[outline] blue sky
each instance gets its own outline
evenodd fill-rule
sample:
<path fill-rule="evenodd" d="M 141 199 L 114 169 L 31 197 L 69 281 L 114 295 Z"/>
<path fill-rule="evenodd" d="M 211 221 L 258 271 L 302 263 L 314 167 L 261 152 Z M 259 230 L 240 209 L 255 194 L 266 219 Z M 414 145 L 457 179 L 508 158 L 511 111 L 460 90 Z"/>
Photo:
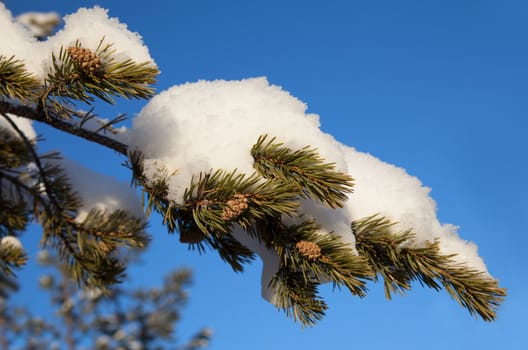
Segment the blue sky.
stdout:
<path fill-rule="evenodd" d="M 150 229 L 155 239 L 141 266 L 131 269 L 131 285 L 158 283 L 165 272 L 180 265 L 194 268 L 195 285 L 178 334 L 183 338 L 202 326 L 210 326 L 216 333 L 210 349 L 312 349 L 353 347 L 427 349 L 528 349 L 524 314 L 528 311 L 528 284 L 525 279 L 528 217 L 528 192 L 525 183 L 528 178 L 528 45 L 528 3 L 521 1 L 321 1 L 218 1 L 192 0 L 135 2 L 131 1 L 64 1 L 42 2 L 7 0 L 6 5 L 16 14 L 30 10 L 72 13 L 80 6 L 101 5 L 142 36 L 162 72 L 157 87 L 159 91 L 180 83 L 202 79 L 238 79 L 263 75 L 308 104 L 309 111 L 320 115 L 322 129 L 348 145 L 402 167 L 432 189 L 440 220 L 460 226 L 461 237 L 476 242 L 489 270 L 510 293 L 493 324 L 474 319 L 446 295 L 416 286 L 407 296 L 385 301 L 381 285 L 371 284 L 368 297 L 361 299 L 323 287 L 330 308 L 325 319 L 315 328 L 303 329 L 260 298 L 260 262 L 256 262 L 243 274 L 235 274 L 212 253 L 202 256 L 189 252 L 153 218 Z M 36 129 L 48 139 L 42 148 L 63 148 L 65 155 L 103 172 L 128 181 L 129 173 L 119 165 L 123 160 L 108 150 L 71 139 L 40 126 Z M 39 308 L 30 290 L 37 285 L 35 268 L 31 265 L 19 275 L 24 288 L 16 300 Z M 111 116 L 124 111 L 132 117 L 145 102 L 124 102 L 112 107 L 98 110 Z M 39 230 L 33 228 L 24 239 L 26 246 L 37 245 Z"/>

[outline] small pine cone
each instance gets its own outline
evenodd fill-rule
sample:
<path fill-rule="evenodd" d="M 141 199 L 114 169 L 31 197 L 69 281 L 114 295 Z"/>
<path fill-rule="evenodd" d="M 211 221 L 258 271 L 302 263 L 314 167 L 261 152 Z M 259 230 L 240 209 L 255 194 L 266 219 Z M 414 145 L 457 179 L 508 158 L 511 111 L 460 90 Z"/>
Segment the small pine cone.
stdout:
<path fill-rule="evenodd" d="M 180 242 L 183 243 L 189 243 L 193 244 L 198 243 L 204 240 L 205 236 L 200 232 L 196 230 L 185 230 L 180 233 Z"/>
<path fill-rule="evenodd" d="M 248 207 L 248 194 L 235 194 L 232 198 L 227 201 L 222 213 L 222 218 L 225 222 L 233 219 L 237 217 L 243 213 Z"/>
<path fill-rule="evenodd" d="M 91 75 L 93 75 L 99 71 L 101 64 L 99 56 L 88 49 L 76 46 L 67 48 L 67 52 L 73 60 L 78 66 L 81 70 Z"/>
<path fill-rule="evenodd" d="M 300 241 L 296 243 L 296 247 L 302 255 L 311 260 L 315 260 L 321 257 L 321 249 L 316 243 L 307 241 Z"/>

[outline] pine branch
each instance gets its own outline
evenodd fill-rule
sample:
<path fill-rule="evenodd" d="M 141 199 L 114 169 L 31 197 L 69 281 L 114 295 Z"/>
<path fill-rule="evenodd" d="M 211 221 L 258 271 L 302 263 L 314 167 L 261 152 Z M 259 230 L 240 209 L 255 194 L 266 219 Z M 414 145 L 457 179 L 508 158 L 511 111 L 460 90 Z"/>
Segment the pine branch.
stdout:
<path fill-rule="evenodd" d="M 349 175 L 336 171 L 334 163 L 325 163 L 323 158 L 320 157 L 316 149 L 312 149 L 308 146 L 300 150 L 295 151 L 287 147 L 282 143 L 276 142 L 276 138 L 267 141 L 267 134 L 259 137 L 258 141 L 252 148 L 251 153 L 254 159 L 254 167 L 262 176 L 268 179 L 280 179 L 284 181 L 293 182 L 299 185 L 302 189 L 302 198 L 311 198 L 319 201 L 330 208 L 342 207 L 344 202 L 348 197 L 348 193 L 352 193 L 353 180 Z"/>
<path fill-rule="evenodd" d="M 0 237 L 11 235 L 16 235 L 25 230 L 29 221 L 30 211 L 26 206 L 24 202 L 18 199 L 12 200 L 11 194 L 4 195 L 0 189 Z M 4 176 L 0 174 L 0 188 L 7 185 L 3 180 Z"/>
<path fill-rule="evenodd" d="M 25 265 L 28 259 L 27 253 L 20 247 L 6 243 L 2 242 L 0 245 L 0 274 L 4 274 L 8 276 L 14 276 L 14 270 L 20 268 Z"/>
<path fill-rule="evenodd" d="M 9 58 L 0 55 L 0 97 L 5 97 L 17 99 L 23 102 L 27 102 L 36 97 L 37 90 L 40 88 L 40 84 L 36 77 L 35 77 L 26 70 L 24 64 L 13 56 Z"/>
<path fill-rule="evenodd" d="M 122 61 L 116 60 L 117 54 L 110 44 L 105 44 L 103 38 L 95 52 L 82 48 L 78 42 L 72 47 L 60 49 L 58 56 L 52 55 L 52 68 L 43 84 L 25 70 L 24 64 L 12 57 L 8 59 L 0 55 L 0 112 L 13 114 L 45 123 L 55 128 L 115 150 L 123 155 L 127 155 L 127 146 L 97 133 L 102 130 L 111 130 L 115 123 L 124 120 L 122 115 L 106 123 L 97 131 L 83 129 L 82 126 L 87 119 L 81 116 L 81 122 L 78 126 L 70 121 L 79 115 L 72 107 L 76 101 L 91 105 L 97 98 L 109 103 L 114 103 L 113 97 L 144 99 L 152 97 L 154 93 L 152 86 L 156 81 L 158 71 L 154 64 L 149 62 L 137 63 L 129 59 Z M 17 98 L 25 104 L 21 106 L 4 100 L 4 98 Z M 34 102 L 38 103 L 35 108 L 29 106 Z"/>
<path fill-rule="evenodd" d="M 26 205 L 24 201 L 24 192 L 33 190 L 27 183 L 31 178 L 31 174 L 22 167 L 31 161 L 31 155 L 23 143 L 14 137 L 10 131 L 0 128 L 0 139 L 4 140 L 0 145 L 0 237 L 11 235 L 17 235 L 18 232 L 24 231 L 30 219 L 29 218 L 31 211 Z"/>
<path fill-rule="evenodd" d="M 82 138 L 113 150 L 123 155 L 127 155 L 128 146 L 112 138 L 83 128 L 70 122 L 54 117 L 50 118 L 49 115 L 38 109 L 34 109 L 27 106 L 16 105 L 6 102 L 0 101 L 0 112 L 2 115 L 7 113 L 44 123 L 53 127 L 54 128 Z"/>
<path fill-rule="evenodd" d="M 281 265 L 289 271 L 302 273 L 306 281 L 317 282 L 332 281 L 336 287 L 346 286 L 353 295 L 365 296 L 366 292 L 365 281 L 373 278 L 373 272 L 364 257 L 358 256 L 351 246 L 343 242 L 340 237 L 332 233 L 320 233 L 320 227 L 312 220 L 308 220 L 296 225 L 284 225 L 281 221 L 269 222 L 256 226 L 260 232 L 259 236 L 272 248 L 276 251 L 281 260 Z"/>
<path fill-rule="evenodd" d="M 285 311 L 288 317 L 293 317 L 294 321 L 299 321 L 304 326 L 311 326 L 315 325 L 317 321 L 321 320 L 324 316 L 327 306 L 325 302 L 318 296 L 318 283 L 307 281 L 301 272 L 294 273 L 283 268 L 277 272 L 269 285 L 274 289 L 275 293 L 273 302 L 277 308 Z"/>
<path fill-rule="evenodd" d="M 253 226 L 258 220 L 267 216 L 280 217 L 284 215 L 290 216 L 294 214 L 297 207 L 298 188 L 287 184 L 281 185 L 269 182 L 259 183 L 259 177 L 255 174 L 248 177 L 235 171 L 228 173 L 220 170 L 213 173 L 200 174 L 198 179 L 193 179 L 184 194 L 184 204 L 177 206 L 177 220 L 182 242 L 198 243 L 204 238 L 206 243 L 218 252 L 224 261 L 228 262 L 235 271 L 242 271 L 242 265 L 252 260 L 254 254 L 231 236 L 234 222 L 246 229 Z"/>
<path fill-rule="evenodd" d="M 65 103 L 75 100 L 90 104 L 96 98 L 111 104 L 115 103 L 113 97 L 124 97 L 130 99 L 146 99 L 153 96 L 155 90 L 150 86 L 155 83 L 159 70 L 150 62 L 137 63 L 129 59 L 122 61 L 116 61 L 115 57 L 116 53 L 112 48 L 112 44 L 104 44 L 104 37 L 95 52 L 81 46 L 78 41 L 74 46 L 59 49 L 58 56 L 52 55 L 52 61 L 53 69 L 45 80 L 46 94 L 40 99 L 45 107 L 48 103 L 59 112 Z"/>
<path fill-rule="evenodd" d="M 431 286 L 430 280 L 437 279 L 448 293 L 454 299 L 462 306 L 468 310 L 470 314 L 479 316 L 486 321 L 493 321 L 496 317 L 496 310 L 506 295 L 506 289 L 498 287 L 498 282 L 484 272 L 469 268 L 463 265 L 456 265 L 451 257 L 439 254 L 439 245 L 437 240 L 436 242 L 427 244 L 425 248 L 420 249 L 412 248 L 408 248 L 402 249 L 402 254 L 405 259 L 406 268 L 416 274 L 412 277 L 427 285 Z"/>
<path fill-rule="evenodd" d="M 124 210 L 118 209 L 110 213 L 96 209 L 92 209 L 87 215 L 85 220 L 81 223 L 74 222 L 70 223 L 75 226 L 78 234 L 84 238 L 79 241 L 79 247 L 82 253 L 85 244 L 97 245 L 102 252 L 106 254 L 110 254 L 120 247 L 123 246 L 139 248 L 144 248 L 149 243 L 150 239 L 144 232 L 147 224 L 141 219 L 133 216 Z"/>
<path fill-rule="evenodd" d="M 315 261 L 311 259 L 304 259 L 304 270 L 308 269 L 318 276 L 320 280 L 325 281 L 329 280 L 333 282 L 336 287 L 345 286 L 352 294 L 362 297 L 366 295 L 367 290 L 365 282 L 372 279 L 374 274 L 364 257 L 357 255 L 350 246 L 342 241 L 339 236 L 332 234 L 319 234 L 315 232 L 308 236 L 306 241 L 317 245 L 321 251 L 321 258 Z M 298 241 L 295 247 L 299 250 L 300 245 Z"/>
<path fill-rule="evenodd" d="M 353 232 L 356 236 L 356 247 L 361 254 L 367 257 L 374 270 L 384 278 L 386 294 L 390 299 L 390 293 L 395 291 L 402 292 L 410 289 L 410 282 L 416 280 L 429 287 L 438 290 L 443 286 L 450 295 L 473 315 L 478 315 L 486 321 L 493 321 L 496 316 L 496 309 L 506 294 L 506 290 L 499 287 L 497 282 L 485 273 L 456 263 L 453 259 L 454 255 L 444 255 L 439 252 L 439 241 L 428 242 L 422 247 L 413 247 L 414 235 L 411 231 L 395 234 L 391 231 L 392 225 L 390 221 L 382 217 L 375 215 L 352 223 Z"/>
<path fill-rule="evenodd" d="M 283 225 L 283 217 L 298 217 L 297 208 L 301 197 L 316 199 L 334 208 L 346 197 L 345 193 L 351 189 L 351 177 L 335 172 L 333 164 L 324 163 L 315 150 L 293 151 L 262 136 L 252 150 L 258 174 L 267 179 L 263 180 L 256 174 L 250 175 L 221 171 L 200 174 L 192 180 L 184 195 L 182 204 L 173 203 L 168 198 L 168 180 L 171 175 L 161 169 L 160 177 L 151 181 L 144 176 L 141 153 L 135 152 L 129 155 L 135 183 L 143 186 L 148 199 L 148 208 L 158 211 L 162 214 L 170 232 L 178 230 L 182 241 L 201 251 L 208 245 L 219 252 L 220 256 L 237 271 L 242 271 L 242 265 L 250 261 L 253 255 L 230 236 L 235 223 L 276 253 L 280 260 L 280 267 L 270 285 L 275 290 L 274 303 L 304 325 L 312 325 L 323 316 L 326 306 L 317 294 L 317 288 L 320 283 L 332 281 L 336 287 L 346 286 L 353 295 L 364 296 L 366 292 L 365 281 L 383 277 L 387 299 L 394 293 L 403 293 L 411 288 L 411 282 L 415 280 L 435 290 L 443 288 L 472 314 L 477 314 L 487 321 L 495 318 L 495 310 L 506 292 L 490 277 L 455 263 L 452 256 L 439 254 L 438 242 L 428 243 L 421 247 L 415 247 L 412 230 L 394 234 L 392 222 L 376 215 L 352 223 L 352 230 L 356 238 L 356 251 L 342 242 L 334 233 L 320 234 L 316 221 L 304 221 L 296 225 Z M 342 181 L 341 186 L 330 187 L 325 181 L 329 178 L 336 182 Z"/>
<path fill-rule="evenodd" d="M 220 237 L 206 237 L 204 242 L 213 249 L 216 250 L 222 260 L 231 266 L 232 269 L 236 272 L 242 272 L 244 269 L 244 265 L 251 263 L 255 259 L 255 254 L 250 250 L 239 242 L 230 234 L 225 234 Z M 198 245 L 203 244 L 202 241 L 194 243 Z M 201 246 L 199 250 L 203 251 L 205 247 Z"/>
<path fill-rule="evenodd" d="M 3 267 L 1 272 L 0 270 L 0 319 L 4 318 L 5 306 L 4 304 L 6 299 L 9 297 L 9 294 L 18 290 L 19 286 L 14 278 L 11 274 L 4 272 L 5 270 Z M 0 258 L 0 264 L 4 260 Z M 2 329 L 2 325 L 0 323 L 0 329 Z"/>
<path fill-rule="evenodd" d="M 307 220 L 295 225 L 285 225 L 277 218 L 268 218 L 268 220 L 258 223 L 255 229 L 262 242 L 278 254 L 280 267 L 271 284 L 275 291 L 276 305 L 305 326 L 313 325 L 316 320 L 324 316 L 324 311 L 327 307 L 322 308 L 316 292 L 318 286 L 322 283 L 332 281 L 336 287 L 346 286 L 353 295 L 364 296 L 366 292 L 365 282 L 373 278 L 373 273 L 365 258 L 360 256 L 348 245 L 344 243 L 337 235 L 320 233 L 320 228 L 313 220 Z"/>
<path fill-rule="evenodd" d="M 60 167 L 43 161 L 47 158 L 36 153 L 34 146 L 8 115 L 1 113 L 20 139 L 20 145 L 24 145 L 26 155 L 21 157 L 35 164 L 36 174 L 33 185 L 29 185 L 19 180 L 20 176 L 10 175 L 8 171 L 2 172 L 1 177 L 8 180 L 13 188 L 18 190 L 20 202 L 28 208 L 32 208 L 34 217 L 40 222 L 44 230 L 42 241 L 44 245 L 51 245 L 57 249 L 61 257 L 69 264 L 74 280 L 87 286 L 103 288 L 118 281 L 123 277 L 125 268 L 116 254 L 112 253 L 117 246 L 141 246 L 145 244 L 147 239 L 143 232 L 145 225 L 138 220 L 121 211 L 107 214 L 92 211 L 85 222 L 80 224 L 75 221 L 77 211 L 81 204 L 80 200 L 72 190 L 68 180 Z M 24 165 L 22 160 L 9 162 L 18 165 Z M 47 157 L 57 157 L 51 154 Z"/>
<path fill-rule="evenodd" d="M 397 293 L 402 294 L 411 289 L 410 283 L 411 279 L 410 272 L 401 267 L 399 259 L 400 247 L 404 243 L 408 242 L 414 237 L 411 232 L 406 232 L 393 234 L 391 230 L 394 224 L 388 220 L 380 216 L 375 215 L 364 219 L 353 222 L 352 227 L 354 233 L 356 237 L 356 248 L 361 255 L 366 257 L 369 263 L 375 272 L 383 278 L 386 298 L 391 299 L 391 293 Z"/>
<path fill-rule="evenodd" d="M 298 216 L 299 199 L 305 195 L 302 185 L 308 188 L 323 186 L 321 173 L 314 174 L 322 168 L 328 174 L 333 165 L 325 164 L 315 151 L 310 151 L 303 153 L 295 153 L 291 163 L 299 167 L 302 161 L 295 163 L 297 158 L 308 157 L 309 169 L 296 170 L 299 181 L 293 181 L 285 176 L 261 178 L 259 174 L 245 175 L 237 172 L 213 171 L 193 177 L 183 196 L 183 202 L 179 204 L 168 200 L 168 181 L 170 176 L 162 167 L 156 180 L 145 179 L 141 152 L 132 152 L 129 166 L 132 170 L 134 182 L 142 186 L 148 198 L 147 207 L 160 212 L 170 231 L 179 230 L 181 241 L 203 252 L 206 246 L 213 248 L 236 271 L 241 271 L 244 264 L 253 259 L 253 253 L 236 241 L 231 234 L 235 224 L 260 241 L 270 249 L 275 250 L 281 259 L 280 268 L 272 283 L 277 290 L 277 306 L 306 325 L 310 325 L 323 316 L 326 306 L 317 295 L 317 287 L 321 282 L 332 281 L 336 287 L 345 286 L 355 295 L 364 296 L 366 291 L 365 282 L 374 276 L 366 260 L 333 234 L 318 234 L 319 227 L 314 221 L 305 221 L 298 225 L 287 226 L 281 223 L 283 218 Z M 321 254 L 313 259 L 302 250 L 302 244 L 316 246 Z M 328 175 L 335 180 L 342 175 L 332 173 Z M 331 196 L 330 191 L 325 193 L 319 191 L 320 195 Z M 314 177 L 319 182 L 311 186 Z"/>
<path fill-rule="evenodd" d="M 193 179 L 184 194 L 184 203 L 179 209 L 184 210 L 192 208 L 192 216 L 198 228 L 206 235 L 209 231 L 224 233 L 229 232 L 233 222 L 237 222 L 244 228 L 250 227 L 258 220 L 267 216 L 278 217 L 295 215 L 298 204 L 299 187 L 291 184 L 274 181 L 260 182 L 258 175 L 254 174 L 248 177 L 235 171 L 228 173 L 220 170 L 213 173 L 200 174 L 197 180 Z"/>

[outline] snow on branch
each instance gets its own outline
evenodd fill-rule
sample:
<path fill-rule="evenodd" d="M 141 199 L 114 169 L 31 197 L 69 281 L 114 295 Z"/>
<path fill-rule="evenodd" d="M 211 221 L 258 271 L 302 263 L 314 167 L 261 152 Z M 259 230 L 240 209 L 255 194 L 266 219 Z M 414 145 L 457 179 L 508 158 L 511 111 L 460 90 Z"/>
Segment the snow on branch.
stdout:
<path fill-rule="evenodd" d="M 0 179 L 23 194 L 10 210 L 20 224 L 0 227 L 14 233 L 24 228 L 30 217 L 43 223 L 45 243 L 55 247 L 70 267 L 74 280 L 99 289 L 121 280 L 125 270 L 119 247 L 144 247 L 149 239 L 144 231 L 146 224 L 133 189 L 79 167 L 75 163 L 37 154 L 31 126 L 17 117 L 38 121 L 112 149 L 128 157 L 134 184 L 143 188 L 147 213 L 159 211 L 169 232 L 178 232 L 181 242 L 203 251 L 208 245 L 237 272 L 258 255 L 263 260 L 262 295 L 304 325 L 312 325 L 323 316 L 327 306 L 317 290 L 320 284 L 330 282 L 347 288 L 352 295 L 364 296 L 368 281 L 383 278 L 387 295 L 406 292 L 414 280 L 434 289 L 443 288 L 471 313 L 479 315 L 485 320 L 492 320 L 505 292 L 490 275 L 474 244 L 461 239 L 455 226 L 439 222 L 430 190 L 406 171 L 343 144 L 320 130 L 319 115 L 306 113 L 307 105 L 263 77 L 232 81 L 202 81 L 175 86 L 155 96 L 154 89 L 158 70 L 141 38 L 101 8 L 82 9 L 64 18 L 64 28 L 45 40 L 37 41 L 0 3 L 0 133 L 17 136 L 1 144 Z M 114 103 L 116 97 L 150 99 L 123 138 L 114 126 L 125 118 L 121 115 L 109 121 L 97 117 L 93 110 L 97 102 Z M 0 244 L 0 253 L 12 260 L 2 266 L 5 271 L 25 261 L 12 245 Z M 30 164 L 37 179 L 32 184 L 20 180 Z M 88 112 L 79 111 L 78 105 L 90 108 Z M 6 192 L 2 181 L 0 191 Z"/>
<path fill-rule="evenodd" d="M 435 203 L 419 180 L 401 169 L 344 145 L 319 129 L 318 116 L 306 113 L 306 105 L 279 87 L 269 84 L 264 77 L 237 81 L 203 81 L 176 86 L 155 96 L 133 121 L 129 148 L 142 154 L 134 167 L 149 199 L 150 207 L 158 210 L 184 238 L 191 230 L 196 240 L 181 239 L 193 245 L 210 244 L 236 271 L 241 269 L 240 263 L 251 260 L 241 247 L 227 255 L 221 240 L 232 236 L 261 257 L 264 263 L 262 282 L 263 296 L 304 324 L 314 324 L 327 308 L 318 295 L 317 285 L 328 280 L 346 287 L 357 296 L 365 292 L 364 282 L 380 274 L 384 277 L 388 293 L 408 290 L 412 280 L 418 280 L 435 289 L 441 286 L 471 312 L 489 321 L 495 317 L 495 308 L 505 294 L 489 274 L 474 245 L 459 238 L 455 226 L 438 222 Z M 391 225 L 380 223 L 384 233 L 383 244 L 396 248 L 402 258 L 387 265 L 367 248 L 378 236 L 357 233 L 355 227 L 375 213 Z M 255 204 L 255 188 L 273 182 L 277 188 L 291 186 L 288 202 L 297 205 L 295 212 L 275 210 L 283 204 L 272 203 L 269 209 Z M 425 258 L 435 263 L 421 269 L 412 265 Z M 240 186 L 243 174 L 249 175 L 250 183 Z M 219 172 L 214 169 L 237 169 L 232 173 Z M 468 277 L 466 286 L 461 276 Z M 400 230 L 411 234 L 399 235 Z"/>

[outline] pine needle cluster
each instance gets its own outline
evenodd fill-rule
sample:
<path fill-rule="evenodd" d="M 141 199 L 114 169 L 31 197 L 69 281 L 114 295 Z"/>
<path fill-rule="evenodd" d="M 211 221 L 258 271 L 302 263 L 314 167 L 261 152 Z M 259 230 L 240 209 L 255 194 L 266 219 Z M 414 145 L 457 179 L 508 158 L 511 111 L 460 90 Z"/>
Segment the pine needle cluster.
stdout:
<path fill-rule="evenodd" d="M 52 54 L 52 68 L 44 82 L 45 90 L 41 103 L 45 106 L 49 105 L 56 112 L 68 113 L 63 109 L 64 105 L 73 101 L 78 101 L 89 104 L 99 99 L 108 103 L 114 103 L 114 97 L 124 97 L 130 99 L 145 99 L 151 97 L 154 93 L 152 86 L 156 81 L 158 70 L 151 62 L 137 63 L 130 59 L 116 61 L 116 52 L 110 43 L 105 43 L 103 38 L 94 52 L 81 46 L 79 42 L 70 47 L 60 49 L 58 55 Z"/>
<path fill-rule="evenodd" d="M 131 59 L 120 59 L 119 54 L 113 46 L 102 38 L 94 51 L 82 46 L 79 41 L 68 47 L 61 47 L 57 53 L 50 53 L 51 63 L 45 78 L 41 80 L 27 70 L 23 62 L 13 57 L 0 56 L 0 111 L 7 112 L 49 124 L 53 127 L 110 147 L 123 154 L 127 153 L 125 146 L 99 136 L 101 132 L 115 132 L 113 126 L 125 119 L 122 114 L 108 121 L 101 121 L 93 111 L 93 104 L 98 101 L 114 104 L 116 98 L 137 99 L 147 99 L 153 96 L 155 91 L 153 87 L 160 72 L 152 62 L 136 62 Z M 97 121 L 102 125 L 97 131 L 84 129 L 85 123 L 92 119 Z M 79 107 L 88 108 L 88 112 L 80 112 Z"/>
<path fill-rule="evenodd" d="M 303 325 L 313 325 L 324 316 L 327 305 L 318 292 L 320 283 L 331 282 L 338 288 L 345 287 L 354 295 L 365 296 L 367 291 L 366 281 L 383 278 L 387 297 L 394 293 L 402 293 L 410 289 L 413 280 L 436 290 L 444 289 L 468 311 L 488 321 L 495 319 L 496 309 L 506 291 L 498 287 L 497 282 L 485 274 L 455 263 L 452 256 L 441 255 L 438 242 L 429 242 L 421 246 L 415 246 L 413 231 L 397 233 L 389 220 L 381 216 L 374 216 L 353 222 L 349 232 L 323 233 L 316 220 L 297 214 L 301 200 L 313 200 L 332 209 L 342 207 L 353 187 L 353 179 L 348 175 L 337 171 L 334 164 L 325 162 L 314 148 L 306 147 L 295 151 L 272 138 L 262 135 L 250 150 L 254 160 L 255 174 L 247 175 L 234 171 L 217 170 L 199 174 L 192 179 L 183 196 L 183 203 L 177 203 L 168 199 L 169 190 L 168 179 L 178 174 L 165 174 L 152 183 L 145 179 L 141 152 L 132 153 L 130 166 L 136 183 L 143 186 L 148 209 L 158 211 L 171 232 L 179 232 L 181 241 L 203 252 L 206 245 L 215 250 L 236 271 L 243 271 L 243 265 L 252 260 L 254 254 L 233 238 L 232 231 L 242 229 L 279 256 L 279 267 L 270 284 L 275 292 L 273 303 Z M 355 235 L 356 247 L 342 242 L 341 235 Z M 287 225 L 283 222 L 298 222 Z"/>
<path fill-rule="evenodd" d="M 43 227 L 41 245 L 54 248 L 70 269 L 73 279 L 79 284 L 103 289 L 124 279 L 126 264 L 122 257 L 124 247 L 145 247 L 150 239 L 145 231 L 146 223 L 122 210 L 110 212 L 92 209 L 81 223 L 77 219 L 82 203 L 60 165 L 60 154 L 39 154 L 36 147 L 37 140 L 29 140 L 12 119 L 12 114 L 46 123 L 56 128 L 104 145 L 126 155 L 126 146 L 102 134 L 107 131 L 115 133 L 114 125 L 126 118 L 121 115 L 109 121 L 101 121 L 94 112 L 93 103 L 99 101 L 114 103 L 114 98 L 149 99 L 154 93 L 153 87 L 158 71 L 155 65 L 149 62 L 137 63 L 130 59 L 119 59 L 119 52 L 102 38 L 94 51 L 84 47 L 78 42 L 69 47 L 61 47 L 57 54 L 50 52 L 51 64 L 47 75 L 42 81 L 29 72 L 22 62 L 13 57 L 0 56 L 0 117 L 5 120 L 12 130 L 0 129 L 0 237 L 16 236 L 25 230 L 29 222 L 36 221 Z M 12 276 L 13 270 L 23 265 L 27 259 L 23 248 L 5 244 L 0 246 L 0 267 L 2 273 Z M 101 125 L 97 130 L 85 128 L 89 120 L 97 120 Z M 77 104 L 89 107 L 88 113 L 77 111 Z"/>
<path fill-rule="evenodd" d="M 95 51 L 85 48 L 78 42 L 69 47 L 61 47 L 58 54 L 51 53 L 51 67 L 44 81 L 40 82 L 38 78 L 26 70 L 25 65 L 13 56 L 8 58 L 0 55 L 0 97 L 17 99 L 23 102 L 39 102 L 41 110 L 47 113 L 49 117 L 57 113 L 63 117 L 70 118 L 73 110 L 64 107 L 76 102 L 90 104 L 97 100 L 101 100 L 111 104 L 115 102 L 113 97 L 122 97 L 130 99 L 146 99 L 152 97 L 154 93 L 153 85 L 159 72 L 156 66 L 150 62 L 138 63 L 130 59 L 117 60 L 118 54 L 111 43 L 105 43 L 103 37 Z"/>
<path fill-rule="evenodd" d="M 218 170 L 200 174 L 191 181 L 183 196 L 183 204 L 168 201 L 168 176 L 161 176 L 154 185 L 145 180 L 141 154 L 132 153 L 130 166 L 138 183 L 143 184 L 148 200 L 148 207 L 161 213 L 169 229 L 179 231 L 181 240 L 202 251 L 208 246 L 216 250 L 224 261 L 230 264 L 235 271 L 243 271 L 243 264 L 252 261 L 253 253 L 232 237 L 233 230 L 242 229 L 277 253 L 280 258 L 280 268 L 272 282 L 273 287 L 277 292 L 275 304 L 304 324 L 312 324 L 323 316 L 326 305 L 318 295 L 317 288 L 322 281 L 331 281 L 337 286 L 346 286 L 354 295 L 365 295 L 365 281 L 373 277 L 373 273 L 367 263 L 366 259 L 355 254 L 353 248 L 345 244 L 334 234 L 321 235 L 319 226 L 313 220 L 305 220 L 297 225 L 284 225 L 283 218 L 296 218 L 301 199 L 311 198 L 332 208 L 341 206 L 352 186 L 350 177 L 335 170 L 335 165 L 324 163 L 315 150 L 305 148 L 296 152 L 272 140 L 266 143 L 266 136 L 262 136 L 252 149 L 256 172 L 248 176 L 235 171 L 229 172 Z M 318 252 L 316 256 L 307 251 L 308 247 Z"/>
<path fill-rule="evenodd" d="M 252 147 L 251 154 L 255 161 L 255 168 L 262 177 L 269 179 L 281 179 L 284 181 L 296 183 L 302 190 L 300 194 L 302 198 L 310 198 L 319 201 L 326 206 L 333 208 L 342 207 L 343 203 L 348 197 L 347 195 L 352 192 L 353 183 L 353 179 L 347 174 L 335 171 L 335 163 L 325 163 L 316 150 L 307 146 L 300 150 L 293 150 L 287 147 L 282 143 L 276 142 L 276 138 L 268 139 L 268 135 L 263 135 L 257 140 L 256 144 Z"/>
<path fill-rule="evenodd" d="M 505 295 L 505 290 L 499 287 L 497 282 L 484 272 L 473 269 L 456 263 L 454 259 L 455 255 L 449 255 L 441 254 L 438 240 L 426 243 L 417 247 L 414 243 L 415 235 L 411 230 L 395 234 L 392 228 L 393 224 L 389 220 L 377 215 L 352 222 L 352 229 L 356 237 L 356 247 L 360 254 L 368 258 L 370 264 L 379 276 L 383 278 L 387 298 L 391 299 L 391 293 L 397 292 L 403 293 L 411 288 L 411 281 L 417 281 L 423 285 L 439 291 L 443 287 L 450 295 L 454 299 L 472 314 L 478 315 L 487 321 L 492 321 L 496 316 L 496 310 Z"/>
<path fill-rule="evenodd" d="M 57 162 L 57 154 L 38 154 L 35 148 L 37 142 L 28 139 L 7 114 L 1 115 L 17 133 L 1 129 L 0 132 L 7 142 L 0 144 L 0 174 L 2 205 L 10 207 L 0 213 L 0 232 L 4 235 L 14 235 L 23 230 L 30 220 L 38 221 L 43 229 L 42 245 L 54 247 L 63 259 L 68 262 L 74 280 L 78 283 L 93 287 L 103 288 L 117 282 L 124 277 L 125 264 L 120 260 L 119 247 L 144 247 L 149 240 L 145 232 L 146 223 L 121 210 L 105 212 L 93 209 L 82 223 L 77 221 L 78 211 L 82 204 L 81 200 L 71 187 L 68 179 Z M 20 247 L 2 246 L 0 250 L 3 271 L 10 274 L 9 263 L 19 266 L 25 262 L 25 254 Z"/>
<path fill-rule="evenodd" d="M 39 81 L 33 75 L 26 71 L 24 64 L 13 56 L 7 58 L 4 56 L 0 55 L 0 99 L 8 98 L 17 99 L 23 102 L 27 102 L 36 97 L 37 91 L 40 87 Z"/>

